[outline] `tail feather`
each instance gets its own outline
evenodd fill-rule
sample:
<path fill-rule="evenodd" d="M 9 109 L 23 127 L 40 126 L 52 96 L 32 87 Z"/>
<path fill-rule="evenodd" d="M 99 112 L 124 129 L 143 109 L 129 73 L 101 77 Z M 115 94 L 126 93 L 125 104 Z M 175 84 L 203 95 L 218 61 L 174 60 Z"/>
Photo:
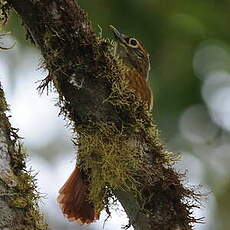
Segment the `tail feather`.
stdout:
<path fill-rule="evenodd" d="M 61 208 L 64 215 L 71 221 L 75 221 L 82 224 L 89 224 L 93 222 L 94 221 L 99 219 L 99 215 L 96 211 L 93 205 L 88 199 L 89 190 L 88 189 L 88 183 L 89 182 L 85 181 L 79 168 L 75 168 L 75 169 L 69 178 L 59 191 L 59 195 L 57 199 L 58 202 Z"/>

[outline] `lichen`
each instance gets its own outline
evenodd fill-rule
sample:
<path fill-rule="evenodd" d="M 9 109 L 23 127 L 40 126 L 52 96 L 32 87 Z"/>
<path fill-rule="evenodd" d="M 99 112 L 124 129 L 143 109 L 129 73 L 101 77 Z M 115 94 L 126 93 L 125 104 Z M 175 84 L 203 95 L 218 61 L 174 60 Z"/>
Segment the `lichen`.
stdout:
<path fill-rule="evenodd" d="M 10 203 L 11 207 L 15 209 L 23 209 L 24 215 L 24 219 L 25 229 L 30 229 L 43 230 L 47 229 L 47 224 L 45 223 L 43 215 L 39 212 L 38 201 L 41 197 L 40 193 L 37 190 L 36 180 L 35 176 L 32 172 L 27 170 L 25 164 L 25 157 L 28 155 L 23 151 L 19 151 L 23 148 L 20 148 L 12 154 L 12 158 L 11 163 L 15 174 L 17 185 L 12 190 L 15 195 L 11 196 Z"/>
<path fill-rule="evenodd" d="M 27 200 L 26 198 L 22 197 L 13 197 L 15 198 L 11 199 L 10 205 L 13 207 L 18 208 L 24 208 L 28 205 Z"/>
<path fill-rule="evenodd" d="M 9 110 L 8 106 L 5 99 L 4 93 L 2 89 L 1 82 L 0 85 L 0 112 L 3 113 L 7 111 L 8 110 Z"/>
<path fill-rule="evenodd" d="M 7 203 L 16 217 L 15 223 L 10 223 L 15 225 L 12 229 L 44 230 L 47 229 L 47 226 L 42 215 L 39 211 L 38 206 L 38 200 L 41 196 L 37 190 L 35 175 L 31 171 L 27 171 L 25 162 L 26 160 L 27 154 L 24 150 L 20 142 L 20 138 L 17 133 L 17 129 L 12 128 L 7 117 L 5 113 L 8 109 L 1 86 L 0 87 L 0 124 L 1 134 L 4 135 L 4 142 L 7 147 L 6 151 L 9 156 L 8 158 L 10 169 L 10 175 L 9 172 L 7 178 L 1 178 L 2 186 L 6 187 L 8 195 L 10 196 L 4 195 L 1 198 L 5 197 Z M 8 226 L 10 226 L 8 222 Z"/>
<path fill-rule="evenodd" d="M 137 191 L 138 182 L 135 177 L 141 169 L 139 162 L 141 157 L 138 152 L 138 150 L 130 138 L 118 130 L 113 125 L 109 125 L 105 123 L 100 123 L 97 127 L 96 131 L 82 134 L 79 138 L 79 156 L 78 160 L 79 164 L 83 169 L 85 171 L 90 171 L 90 198 L 94 203 L 97 209 L 102 209 L 104 200 L 107 200 L 105 192 L 106 186 L 115 189 L 119 188 L 128 191 L 133 190 Z"/>
<path fill-rule="evenodd" d="M 8 2 L 5 0 L 0 0 L 0 24 L 5 24 L 7 20 L 8 14 L 10 8 Z"/>
<path fill-rule="evenodd" d="M 99 123 L 92 130 L 92 127 L 81 129 L 79 125 L 78 130 L 80 134 L 78 142 L 78 164 L 90 177 L 90 200 L 92 200 L 98 210 L 101 210 L 109 199 L 105 194 L 111 194 L 111 189 L 120 189 L 126 191 L 133 191 L 137 197 L 142 198 L 140 187 L 140 175 L 146 174 L 146 181 L 151 181 L 152 175 L 156 175 L 158 173 L 158 169 L 151 166 L 148 162 L 148 157 L 145 156 L 142 144 L 139 139 L 139 135 L 143 124 L 141 123 L 134 128 L 131 129 L 136 131 L 131 134 L 126 132 L 125 128 L 122 130 L 117 129 L 115 124 Z M 154 160 L 160 164 L 161 154 Z M 158 144 L 163 150 L 162 146 L 159 142 Z M 167 159 L 168 163 L 172 160 L 171 159 Z M 156 136 L 154 136 L 154 141 L 156 141 Z M 162 151 L 162 153 L 166 154 L 166 151 Z M 150 148 L 151 146 L 146 147 Z"/>

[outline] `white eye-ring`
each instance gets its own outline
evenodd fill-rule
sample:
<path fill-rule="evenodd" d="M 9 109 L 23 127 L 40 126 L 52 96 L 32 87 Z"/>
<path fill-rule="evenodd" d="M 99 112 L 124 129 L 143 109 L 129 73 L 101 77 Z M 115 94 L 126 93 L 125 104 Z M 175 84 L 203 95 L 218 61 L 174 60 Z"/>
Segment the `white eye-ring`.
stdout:
<path fill-rule="evenodd" d="M 130 38 L 129 41 L 129 45 L 133 47 L 133 48 L 137 47 L 139 43 L 138 42 L 136 39 L 132 38 Z"/>

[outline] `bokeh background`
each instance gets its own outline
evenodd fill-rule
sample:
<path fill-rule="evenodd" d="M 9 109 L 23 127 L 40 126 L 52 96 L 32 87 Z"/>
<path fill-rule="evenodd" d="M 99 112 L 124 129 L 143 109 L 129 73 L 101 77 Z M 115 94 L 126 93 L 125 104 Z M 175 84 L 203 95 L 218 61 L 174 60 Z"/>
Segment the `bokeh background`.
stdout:
<path fill-rule="evenodd" d="M 142 41 L 151 54 L 151 85 L 154 90 L 155 101 L 154 118 L 161 131 L 162 138 L 169 150 L 182 153 L 182 160 L 175 166 L 179 170 L 188 172 L 186 182 L 189 186 L 203 184 L 203 190 L 209 192 L 200 210 L 194 210 L 194 215 L 200 217 L 204 216 L 204 224 L 196 224 L 194 230 L 230 230 L 230 82 L 230 0 L 176 0 L 172 1 L 162 0 L 78 0 L 82 7 L 87 11 L 95 29 L 99 34 L 101 26 L 104 37 L 113 37 L 108 27 L 111 23 L 125 33 L 134 36 Z M 106 215 L 99 222 L 87 227 L 81 227 L 66 220 L 62 215 L 56 204 L 57 191 L 68 177 L 75 165 L 75 155 L 71 139 L 72 135 L 70 127 L 66 127 L 67 122 L 63 121 L 63 117 L 57 117 L 59 110 L 55 105 L 57 98 L 56 92 L 39 96 L 37 91 L 38 81 L 46 76 L 46 71 L 40 68 L 42 58 L 38 50 L 33 47 L 26 41 L 21 21 L 13 12 L 8 24 L 3 30 L 12 32 L 2 40 L 6 46 L 16 42 L 14 48 L 8 51 L 0 51 L 0 80 L 3 85 L 10 108 L 11 121 L 14 126 L 20 129 L 19 134 L 25 138 L 23 141 L 30 156 L 27 164 L 37 173 L 39 191 L 45 196 L 40 204 L 52 229 L 61 230 L 83 229 L 102 230 Z M 104 230 L 116 230 L 127 223 L 127 218 L 121 208 L 114 207 L 111 218 L 105 223 Z"/>

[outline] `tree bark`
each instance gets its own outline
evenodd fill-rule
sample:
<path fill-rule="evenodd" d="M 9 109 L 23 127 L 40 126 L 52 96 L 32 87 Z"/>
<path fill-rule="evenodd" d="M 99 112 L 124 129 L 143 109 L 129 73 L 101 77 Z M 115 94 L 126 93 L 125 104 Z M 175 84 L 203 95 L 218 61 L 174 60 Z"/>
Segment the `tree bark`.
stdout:
<path fill-rule="evenodd" d="M 0 83 L 0 229 L 3 230 L 7 229 L 12 230 L 43 230 L 47 229 L 47 226 L 38 210 L 37 200 L 39 196 L 38 192 L 36 190 L 36 186 L 34 182 L 34 176 L 26 170 L 25 163 L 25 153 L 24 153 L 15 129 L 12 128 L 6 115 L 8 108 L 5 100 L 3 91 Z"/>
<path fill-rule="evenodd" d="M 96 207 L 101 210 L 102 206 L 109 208 L 110 193 L 120 201 L 128 216 L 131 224 L 137 230 L 153 230 L 192 229 L 192 223 L 197 222 L 191 215 L 197 196 L 192 189 L 185 188 L 182 182 L 182 176 L 172 168 L 173 160 L 169 159 L 170 155 L 161 143 L 159 139 L 158 131 L 150 117 L 132 91 L 127 87 L 127 83 L 123 76 L 122 66 L 114 59 L 111 51 L 112 45 L 101 37 L 97 37 L 92 30 L 91 25 L 85 13 L 74 0 L 16 0 L 8 2 L 21 17 L 31 39 L 41 51 L 44 58 L 44 67 L 48 69 L 49 75 L 42 84 L 41 88 L 53 83 L 59 95 L 59 103 L 62 113 L 69 118 L 73 125 L 75 131 L 79 136 L 78 142 L 79 152 L 78 164 L 87 172 L 89 172 L 92 185 L 90 198 L 94 201 Z M 100 198 L 104 200 L 100 204 Z"/>

